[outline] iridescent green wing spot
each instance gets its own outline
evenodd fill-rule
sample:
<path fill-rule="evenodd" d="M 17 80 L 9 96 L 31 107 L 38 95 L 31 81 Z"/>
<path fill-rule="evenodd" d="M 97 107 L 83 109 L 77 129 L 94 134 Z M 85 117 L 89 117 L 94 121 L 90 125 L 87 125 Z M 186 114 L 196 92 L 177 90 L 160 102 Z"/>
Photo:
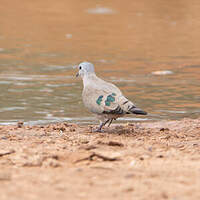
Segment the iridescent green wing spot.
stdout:
<path fill-rule="evenodd" d="M 106 106 L 110 106 L 111 102 L 114 102 L 115 101 L 115 97 L 113 97 L 117 94 L 113 93 L 110 95 L 108 95 L 106 100 L 105 103 Z M 113 94 L 114 94 L 114 95 L 113 96 Z"/>
<path fill-rule="evenodd" d="M 100 95 L 96 101 L 97 104 L 100 105 L 103 98 L 103 95 Z"/>
<path fill-rule="evenodd" d="M 116 93 L 112 93 L 112 96 L 116 96 Z"/>
<path fill-rule="evenodd" d="M 110 106 L 110 102 L 106 100 L 105 103 L 106 106 Z"/>
<path fill-rule="evenodd" d="M 106 100 L 110 102 L 114 102 L 115 101 L 115 97 L 111 96 L 113 95 L 108 95 Z"/>

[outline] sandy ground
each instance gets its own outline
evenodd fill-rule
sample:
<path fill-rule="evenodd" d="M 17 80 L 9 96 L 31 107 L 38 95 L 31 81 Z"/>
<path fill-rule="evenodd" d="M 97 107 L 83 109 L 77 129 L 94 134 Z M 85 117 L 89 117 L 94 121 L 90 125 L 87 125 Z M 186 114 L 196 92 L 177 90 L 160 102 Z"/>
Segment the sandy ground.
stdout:
<path fill-rule="evenodd" d="M 51 200 L 58 199 L 85 199 L 89 200 L 102 199 L 116 200 L 127 199 L 147 199 L 156 200 L 161 199 L 184 200 L 189 199 L 194 200 L 200 199 L 200 119 L 193 120 L 189 119 L 184 119 L 180 121 L 165 121 L 150 123 L 141 123 L 113 125 L 109 128 L 105 128 L 103 133 L 91 133 L 92 126 L 79 126 L 75 124 L 63 123 L 29 127 L 19 124 L 15 126 L 0 126 L 0 199 L 25 200 L 33 199 L 42 200 L 47 199 Z"/>

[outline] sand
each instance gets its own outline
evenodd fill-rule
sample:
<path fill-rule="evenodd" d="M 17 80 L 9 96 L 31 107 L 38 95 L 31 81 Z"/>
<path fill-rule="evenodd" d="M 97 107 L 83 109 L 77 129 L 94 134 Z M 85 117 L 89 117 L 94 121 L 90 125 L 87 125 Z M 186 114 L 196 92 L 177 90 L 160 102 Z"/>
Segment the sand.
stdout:
<path fill-rule="evenodd" d="M 167 121 L 140 123 L 115 124 L 105 128 L 103 133 L 96 133 L 92 132 L 92 126 L 63 123 L 33 126 L 24 126 L 22 123 L 14 126 L 0 126 L 0 200 L 24 200 L 35 199 L 39 200 L 76 199 L 94 200 L 99 199 L 119 200 L 124 199 L 141 199 L 156 200 L 161 199 L 184 200 L 188 199 L 193 200 L 200 199 L 200 119 L 184 119 L 180 121 Z"/>

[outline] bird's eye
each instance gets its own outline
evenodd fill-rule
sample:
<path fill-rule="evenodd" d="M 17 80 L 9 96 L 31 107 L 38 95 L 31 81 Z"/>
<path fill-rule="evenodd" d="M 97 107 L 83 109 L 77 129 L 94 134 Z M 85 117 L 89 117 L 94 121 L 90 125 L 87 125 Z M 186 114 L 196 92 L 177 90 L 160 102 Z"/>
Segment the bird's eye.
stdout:
<path fill-rule="evenodd" d="M 80 70 L 83 68 L 80 66 L 79 69 Z"/>

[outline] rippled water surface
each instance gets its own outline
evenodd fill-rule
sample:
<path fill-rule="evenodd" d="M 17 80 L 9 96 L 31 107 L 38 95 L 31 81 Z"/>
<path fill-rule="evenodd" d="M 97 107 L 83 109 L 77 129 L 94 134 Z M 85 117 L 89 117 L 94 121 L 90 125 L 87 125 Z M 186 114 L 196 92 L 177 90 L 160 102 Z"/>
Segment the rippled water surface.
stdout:
<path fill-rule="evenodd" d="M 179 119 L 184 117 L 197 118 L 200 114 L 200 40 L 199 36 L 200 28 L 200 4 L 195 1 L 181 1 L 165 2 L 157 0 L 153 2 L 145 0 L 138 2 L 128 1 L 123 4 L 119 1 L 63 1 L 56 2 L 51 0 L 40 1 L 24 1 L 21 5 L 15 0 L 11 2 L 7 1 L 2 2 L 0 6 L 1 15 L 0 22 L 1 26 L 0 35 L 0 124 L 9 124 L 21 120 L 31 124 L 64 121 L 74 121 L 80 123 L 89 123 L 94 122 L 94 118 L 84 107 L 81 99 L 82 81 L 74 76 L 77 70 L 72 67 L 85 59 L 95 64 L 96 72 L 98 76 L 117 85 L 127 97 L 150 114 L 144 117 L 131 115 L 120 120 L 126 121 L 172 119 Z"/>

